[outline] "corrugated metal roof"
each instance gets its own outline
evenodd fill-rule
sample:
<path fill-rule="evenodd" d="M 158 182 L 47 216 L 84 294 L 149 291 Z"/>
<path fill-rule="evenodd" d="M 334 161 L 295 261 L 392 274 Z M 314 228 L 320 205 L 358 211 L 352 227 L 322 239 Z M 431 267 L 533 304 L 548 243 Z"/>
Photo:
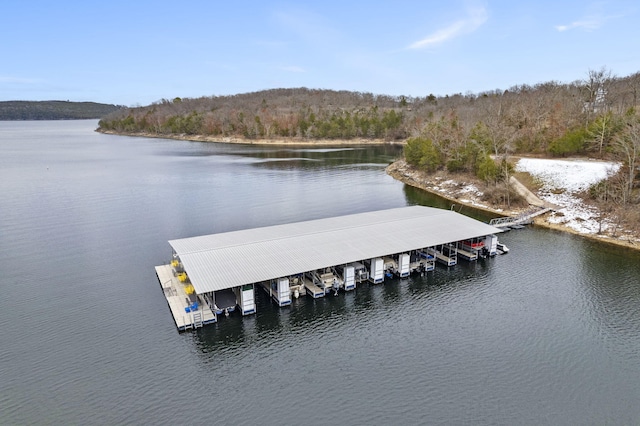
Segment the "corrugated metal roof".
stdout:
<path fill-rule="evenodd" d="M 420 206 L 400 208 L 287 224 L 168 241 L 181 261 L 197 293 L 205 293 L 323 268 L 431 246 L 494 234 L 502 230 L 452 211 Z"/>

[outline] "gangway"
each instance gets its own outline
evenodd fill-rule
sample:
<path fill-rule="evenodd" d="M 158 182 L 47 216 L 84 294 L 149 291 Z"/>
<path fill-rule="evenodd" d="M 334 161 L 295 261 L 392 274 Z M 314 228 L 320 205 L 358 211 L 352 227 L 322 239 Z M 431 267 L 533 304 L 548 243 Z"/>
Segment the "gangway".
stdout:
<path fill-rule="evenodd" d="M 489 225 L 499 228 L 507 228 L 516 225 L 524 225 L 532 223 L 533 219 L 534 218 L 541 215 L 553 210 L 555 210 L 549 207 L 536 207 L 521 213 L 517 216 L 513 216 L 496 218 L 490 220 Z"/>

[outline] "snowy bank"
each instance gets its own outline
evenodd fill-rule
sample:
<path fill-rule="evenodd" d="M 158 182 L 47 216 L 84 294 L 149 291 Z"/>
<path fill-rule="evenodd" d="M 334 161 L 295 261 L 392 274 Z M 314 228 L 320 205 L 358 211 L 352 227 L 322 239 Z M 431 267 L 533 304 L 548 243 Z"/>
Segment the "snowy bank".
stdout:
<path fill-rule="evenodd" d="M 579 233 L 588 234 L 595 234 L 607 230 L 611 225 L 608 221 L 601 218 L 599 212 L 594 208 L 583 203 L 578 194 L 587 190 L 593 185 L 616 173 L 620 167 L 620 163 L 584 160 L 561 160 L 521 158 L 514 167 L 516 171 L 527 172 L 539 180 L 542 186 L 538 193 L 541 199 L 563 207 L 558 211 L 549 215 L 548 219 L 550 223 L 563 225 Z"/>

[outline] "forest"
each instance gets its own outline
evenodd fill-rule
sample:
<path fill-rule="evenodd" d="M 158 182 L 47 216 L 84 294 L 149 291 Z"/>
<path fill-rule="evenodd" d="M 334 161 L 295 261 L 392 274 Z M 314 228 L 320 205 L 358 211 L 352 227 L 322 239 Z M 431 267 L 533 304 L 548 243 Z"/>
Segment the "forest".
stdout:
<path fill-rule="evenodd" d="M 91 102 L 48 101 L 0 101 L 0 120 L 57 120 L 80 119 L 98 119 L 121 108 L 121 106 Z"/>
<path fill-rule="evenodd" d="M 640 72 L 624 77 L 615 76 L 609 69 L 588 70 L 583 78 L 570 83 L 551 81 L 532 85 L 517 85 L 504 90 L 498 89 L 484 92 L 421 97 L 378 95 L 368 93 L 300 88 L 268 90 L 244 94 L 168 100 L 164 99 L 144 107 L 120 109 L 101 119 L 98 130 L 132 134 L 138 133 L 158 135 L 195 135 L 275 140 L 341 140 L 366 139 L 374 141 L 401 141 L 406 143 L 404 151 L 406 161 L 416 168 L 431 172 L 442 171 L 471 174 L 496 187 L 507 181 L 513 170 L 508 157 L 515 155 L 555 157 L 584 156 L 619 161 L 624 165 L 618 175 L 592 189 L 590 195 L 594 202 L 626 207 L 640 205 L 638 178 L 640 163 L 640 113 L 637 108 L 640 91 Z"/>

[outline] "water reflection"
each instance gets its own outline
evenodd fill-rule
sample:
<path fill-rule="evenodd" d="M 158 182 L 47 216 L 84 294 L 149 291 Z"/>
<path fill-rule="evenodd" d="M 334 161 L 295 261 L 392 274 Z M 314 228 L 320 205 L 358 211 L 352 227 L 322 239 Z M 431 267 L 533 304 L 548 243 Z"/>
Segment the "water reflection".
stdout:
<path fill-rule="evenodd" d="M 360 148 L 346 148 L 342 147 L 318 149 L 288 149 L 272 148 L 260 150 L 240 151 L 233 153 L 235 155 L 252 158 L 254 167 L 269 168 L 276 168 L 308 170 L 322 168 L 329 168 L 361 164 L 378 165 L 386 165 L 398 158 L 402 151 L 402 147 L 395 145 L 379 145 Z"/>
<path fill-rule="evenodd" d="M 409 205 L 421 205 L 435 207 L 450 210 L 452 210 L 481 221 L 486 222 L 493 218 L 499 216 L 482 210 L 475 209 L 469 206 L 459 203 L 455 203 L 449 200 L 406 184 L 403 187 L 404 194 Z"/>
<path fill-rule="evenodd" d="M 449 268 L 439 265 L 435 271 L 422 274 L 415 274 L 407 278 L 386 278 L 383 284 L 375 285 L 367 283 L 360 283 L 354 292 L 341 292 L 336 296 L 329 294 L 322 298 L 314 299 L 309 296 L 302 296 L 298 299 L 294 299 L 291 306 L 279 308 L 260 287 L 256 291 L 257 314 L 243 318 L 237 311 L 228 317 L 220 317 L 217 324 L 200 329 L 195 333 L 198 345 L 203 354 L 243 350 L 257 341 L 268 339 L 283 340 L 288 335 L 294 335 L 311 331 L 330 330 L 339 326 L 360 327 L 372 317 L 380 318 L 395 317 L 405 306 L 419 304 L 427 300 L 436 304 L 438 299 L 452 297 L 456 293 L 464 293 L 484 283 L 491 271 L 493 262 L 498 259 L 483 259 L 476 262 L 464 262 Z"/>
<path fill-rule="evenodd" d="M 640 310 L 629 310 L 628 306 L 640 306 L 640 253 L 634 252 L 625 253 L 621 257 L 621 249 L 607 246 L 603 247 L 593 242 L 583 242 L 586 249 L 580 257 L 582 264 L 581 294 L 585 312 L 591 316 L 591 322 L 599 327 L 598 333 L 602 336 L 610 347 L 634 356 L 639 355 L 630 343 L 640 339 Z"/>

